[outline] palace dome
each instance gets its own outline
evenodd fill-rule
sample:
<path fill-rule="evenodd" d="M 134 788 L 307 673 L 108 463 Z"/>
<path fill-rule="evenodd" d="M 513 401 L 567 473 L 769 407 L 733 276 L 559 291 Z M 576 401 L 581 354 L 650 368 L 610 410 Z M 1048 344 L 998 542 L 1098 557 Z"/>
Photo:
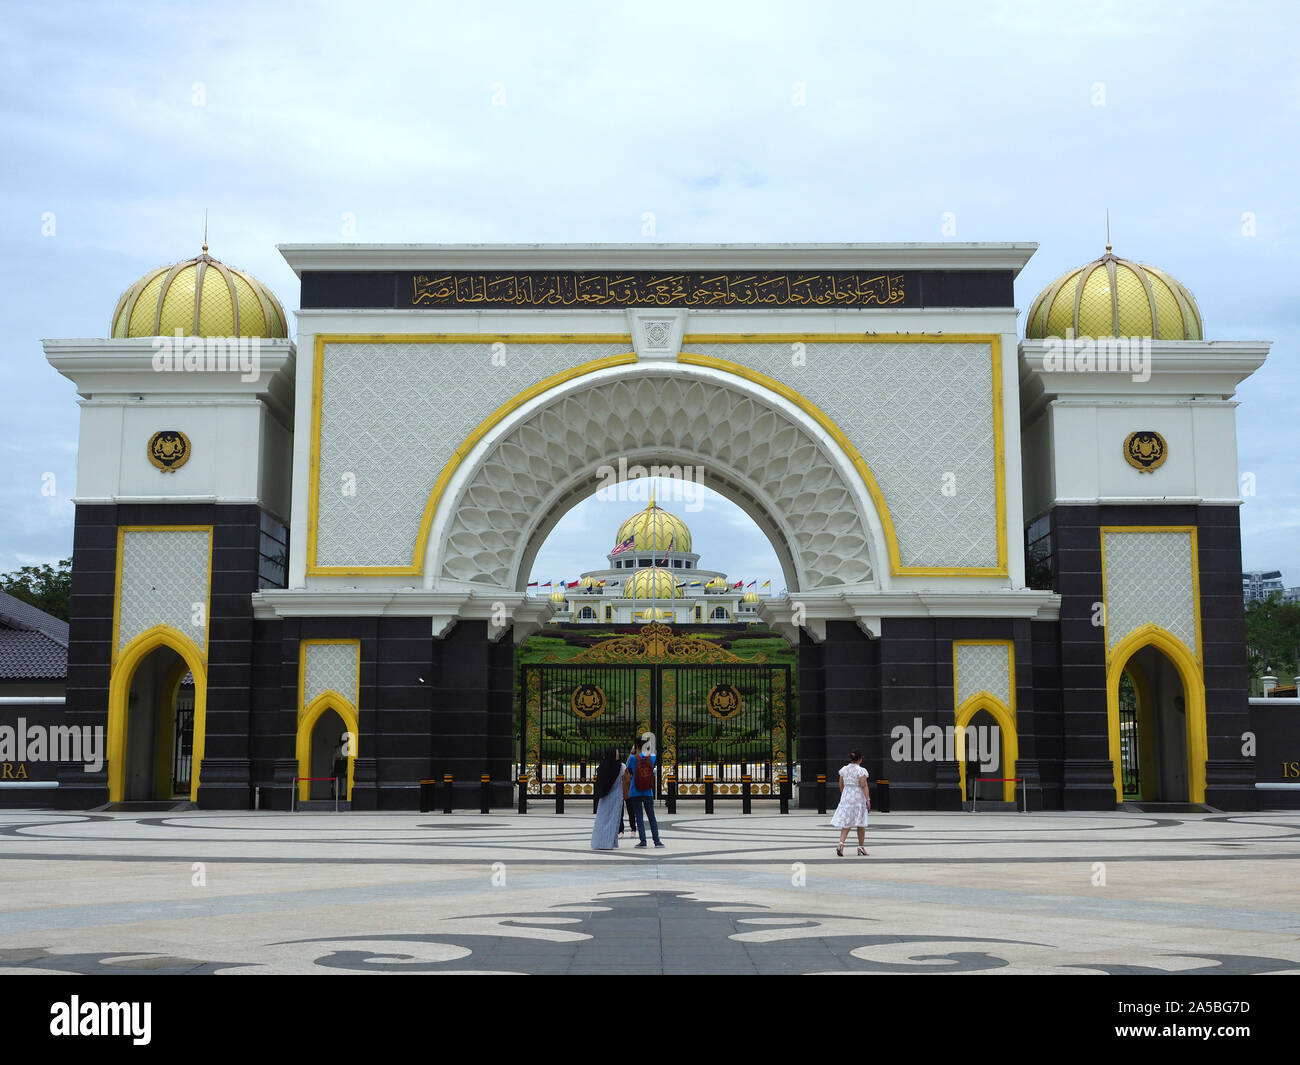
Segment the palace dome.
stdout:
<path fill-rule="evenodd" d="M 616 538 L 616 546 L 634 536 L 633 551 L 666 551 L 670 548 L 676 552 L 691 552 L 692 547 L 690 530 L 683 521 L 659 507 L 652 497 L 647 507 L 625 521 L 619 528 Z"/>
<path fill-rule="evenodd" d="M 715 577 L 710 580 L 704 586 L 706 590 L 719 591 L 725 590 L 730 587 L 727 581 L 720 577 Z"/>
<path fill-rule="evenodd" d="M 552 603 L 560 604 L 564 603 L 566 599 L 566 595 L 564 591 L 560 589 L 556 589 L 551 593 L 549 598 Z"/>
<path fill-rule="evenodd" d="M 756 592 L 748 591 L 742 596 L 742 601 L 748 603 L 755 603 L 760 602 L 761 597 Z"/>
<path fill-rule="evenodd" d="M 596 579 L 590 576 L 582 577 L 579 587 L 585 591 L 589 591 L 597 587 L 597 583 Z"/>
<path fill-rule="evenodd" d="M 683 598 L 682 594 L 671 571 L 655 567 L 640 568 L 625 582 L 622 593 L 624 598 L 650 599 L 660 599 Z"/>
<path fill-rule="evenodd" d="M 228 266 L 209 256 L 205 244 L 202 253 L 193 259 L 154 269 L 139 279 L 120 297 L 113 315 L 110 336 L 114 338 L 170 336 L 178 330 L 185 336 L 286 338 L 287 322 L 283 309 L 268 287 L 247 273 Z"/>
<path fill-rule="evenodd" d="M 1105 255 L 1056 279 L 1040 292 L 1029 309 L 1025 329 L 1025 339 L 1064 338 L 1068 328 L 1078 337 L 1135 336 L 1166 340 L 1203 340 L 1202 319 L 1193 296 L 1181 283 L 1159 269 L 1113 256 L 1108 244 Z"/>

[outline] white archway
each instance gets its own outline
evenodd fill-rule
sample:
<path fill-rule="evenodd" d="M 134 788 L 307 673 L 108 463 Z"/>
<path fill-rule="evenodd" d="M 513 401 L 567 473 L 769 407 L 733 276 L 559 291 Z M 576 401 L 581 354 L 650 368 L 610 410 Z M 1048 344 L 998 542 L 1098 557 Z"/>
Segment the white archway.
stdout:
<path fill-rule="evenodd" d="M 598 487 L 597 470 L 626 456 L 629 465 L 704 465 L 705 483 L 744 509 L 774 544 L 790 591 L 837 588 L 882 589 L 888 585 L 888 556 L 882 523 L 866 486 L 850 459 L 821 424 L 800 407 L 750 381 L 717 369 L 664 362 L 639 362 L 590 374 L 552 389 L 502 418 L 469 451 L 438 502 L 424 561 L 426 587 L 523 591 L 532 561 L 550 529 L 569 508 Z"/>

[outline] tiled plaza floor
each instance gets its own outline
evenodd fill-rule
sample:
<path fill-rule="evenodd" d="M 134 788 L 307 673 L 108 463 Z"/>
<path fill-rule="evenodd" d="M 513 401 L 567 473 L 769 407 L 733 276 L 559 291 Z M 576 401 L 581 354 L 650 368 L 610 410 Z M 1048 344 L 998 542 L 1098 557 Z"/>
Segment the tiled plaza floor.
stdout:
<path fill-rule="evenodd" d="M 665 849 L 590 851 L 590 813 L 396 814 L 271 813 L 81 814 L 0 811 L 0 973 L 372 972 L 655 973 L 1300 973 L 1300 812 L 1244 815 L 1180 814 L 874 814 L 865 857 L 836 858 L 830 818 L 813 812 L 662 816 Z"/>

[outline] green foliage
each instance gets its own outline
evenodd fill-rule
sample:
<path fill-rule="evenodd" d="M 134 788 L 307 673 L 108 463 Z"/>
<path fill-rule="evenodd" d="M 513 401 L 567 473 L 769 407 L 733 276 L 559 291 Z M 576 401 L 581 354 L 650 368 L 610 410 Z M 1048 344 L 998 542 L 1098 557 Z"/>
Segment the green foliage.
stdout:
<path fill-rule="evenodd" d="M 1284 603 L 1276 594 L 1267 600 L 1253 601 L 1247 605 L 1245 616 L 1248 660 L 1252 678 L 1258 679 L 1270 671 L 1283 684 L 1290 684 L 1291 678 L 1300 673 L 1300 603 Z"/>
<path fill-rule="evenodd" d="M 25 566 L 16 571 L 0 575 L 0 588 L 11 595 L 61 620 L 68 621 L 69 615 L 72 559 L 58 561 L 57 568 L 47 563 L 39 566 Z"/>

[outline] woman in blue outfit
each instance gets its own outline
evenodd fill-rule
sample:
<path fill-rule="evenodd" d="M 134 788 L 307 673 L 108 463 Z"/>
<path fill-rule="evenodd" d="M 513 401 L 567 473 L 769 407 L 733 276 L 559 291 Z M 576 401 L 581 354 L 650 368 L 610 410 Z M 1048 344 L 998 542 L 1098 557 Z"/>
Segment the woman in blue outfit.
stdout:
<path fill-rule="evenodd" d="M 636 816 L 636 825 L 640 840 L 636 847 L 646 847 L 645 821 L 648 817 L 655 847 L 664 847 L 659 837 L 659 831 L 653 808 L 655 792 L 654 783 L 654 769 L 657 763 L 654 734 L 648 732 L 642 735 L 639 747 L 628 760 L 626 770 L 632 777 L 628 797 Z M 637 772 L 638 766 L 649 770 L 650 777 L 647 787 L 637 787 Z"/>
<path fill-rule="evenodd" d="M 609 748 L 603 754 L 597 770 L 594 786 L 594 792 L 598 802 L 591 844 L 592 849 L 601 850 L 616 849 L 622 826 L 623 792 L 620 782 L 626 768 L 620 763 L 617 749 Z"/>

